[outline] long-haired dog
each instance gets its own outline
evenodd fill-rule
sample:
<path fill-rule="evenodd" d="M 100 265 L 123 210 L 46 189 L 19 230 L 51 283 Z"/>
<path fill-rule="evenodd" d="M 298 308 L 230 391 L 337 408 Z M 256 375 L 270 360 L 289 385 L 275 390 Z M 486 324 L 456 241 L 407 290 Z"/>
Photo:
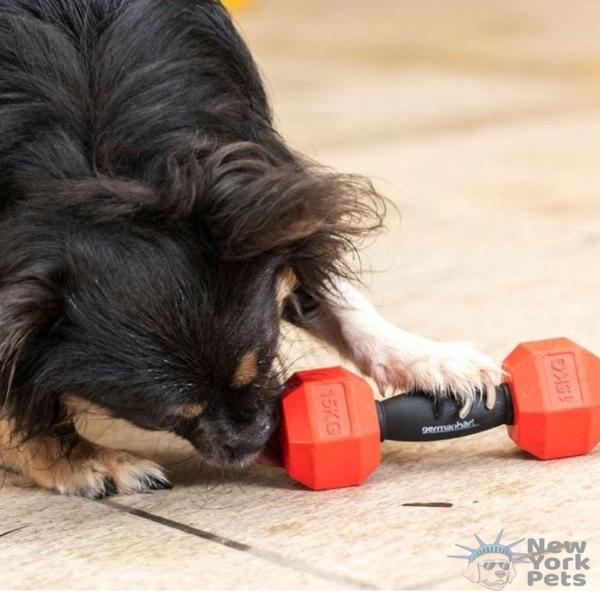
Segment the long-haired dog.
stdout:
<path fill-rule="evenodd" d="M 275 369 L 281 322 L 285 319 L 335 347 L 380 386 L 411 388 L 456 395 L 466 413 L 476 392 L 494 381 L 498 373 L 495 363 L 466 344 L 441 344 L 403 332 L 385 321 L 351 282 L 353 278 L 345 257 L 358 239 L 381 225 L 382 201 L 367 180 L 332 173 L 292 152 L 274 129 L 265 92 L 251 55 L 217 0 L 0 0 L 0 464 L 47 488 L 91 497 L 168 487 L 168 480 L 159 465 L 126 452 L 107 449 L 80 438 L 72 422 L 89 405 L 146 429 L 171 431 L 190 441 L 207 462 L 222 466 L 244 466 L 256 458 L 275 428 L 281 382 Z"/>

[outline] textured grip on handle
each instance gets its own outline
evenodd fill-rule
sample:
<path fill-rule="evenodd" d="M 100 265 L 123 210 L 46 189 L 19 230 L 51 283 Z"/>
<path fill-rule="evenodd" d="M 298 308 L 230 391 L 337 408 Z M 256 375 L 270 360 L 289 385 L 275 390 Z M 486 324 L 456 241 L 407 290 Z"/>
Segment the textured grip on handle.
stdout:
<path fill-rule="evenodd" d="M 469 415 L 463 419 L 459 417 L 460 405 L 452 398 L 443 398 L 436 402 L 431 397 L 424 394 L 405 394 L 376 403 L 381 433 L 381 440 L 412 441 L 428 441 L 449 439 L 470 435 L 496 427 L 503 424 L 511 424 L 513 420 L 512 402 L 509 387 L 503 384 L 496 388 L 496 401 L 493 409 L 487 410 L 482 394 L 478 394 Z"/>

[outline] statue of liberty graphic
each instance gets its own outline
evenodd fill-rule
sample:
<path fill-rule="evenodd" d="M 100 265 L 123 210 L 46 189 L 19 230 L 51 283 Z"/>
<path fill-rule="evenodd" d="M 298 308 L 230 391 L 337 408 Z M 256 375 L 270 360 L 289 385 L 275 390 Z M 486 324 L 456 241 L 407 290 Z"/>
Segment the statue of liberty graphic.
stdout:
<path fill-rule="evenodd" d="M 473 534 L 479 546 L 473 548 L 459 544 L 454 545 L 468 552 L 466 555 L 448 555 L 449 558 L 463 559 L 470 561 L 463 575 L 470 581 L 486 588 L 498 591 L 502 589 L 516 577 L 515 563 L 529 562 L 529 557 L 527 553 L 518 553 L 513 551 L 513 547 L 523 542 L 523 538 L 508 544 L 501 543 L 501 538 L 504 530 L 500 530 L 493 543 L 485 543 L 477 534 Z"/>

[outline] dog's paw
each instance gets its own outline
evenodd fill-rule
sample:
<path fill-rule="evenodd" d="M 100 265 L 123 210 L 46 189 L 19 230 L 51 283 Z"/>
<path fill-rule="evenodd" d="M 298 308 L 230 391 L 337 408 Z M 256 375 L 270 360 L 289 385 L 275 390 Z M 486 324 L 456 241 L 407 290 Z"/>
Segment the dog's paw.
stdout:
<path fill-rule="evenodd" d="M 407 353 L 406 348 L 397 347 L 393 344 L 386 344 L 371 355 L 370 365 L 367 370 L 374 379 L 380 392 L 384 394 L 387 387 L 411 391 L 419 390 L 437 397 L 454 397 L 461 406 L 460 417 L 464 418 L 468 415 L 478 394 L 485 393 L 487 408 L 493 408 L 495 401 L 495 386 L 500 382 L 501 369 L 494 361 L 474 348 L 471 344 L 462 342 L 452 343 L 441 343 L 429 342 L 417 351 Z"/>
<path fill-rule="evenodd" d="M 109 449 L 90 444 L 91 449 L 81 455 L 73 455 L 59 459 L 52 469 L 54 477 L 43 487 L 52 487 L 62 494 L 82 496 L 93 499 L 98 499 L 119 494 L 133 494 L 171 488 L 170 483 L 161 467 L 152 461 L 138 457 L 128 452 Z"/>

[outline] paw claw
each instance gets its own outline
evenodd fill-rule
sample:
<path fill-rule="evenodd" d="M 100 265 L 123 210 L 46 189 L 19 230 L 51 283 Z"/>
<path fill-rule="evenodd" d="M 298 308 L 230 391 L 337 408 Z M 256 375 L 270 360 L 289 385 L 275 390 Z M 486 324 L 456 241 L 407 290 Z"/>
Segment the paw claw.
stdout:
<path fill-rule="evenodd" d="M 493 382 L 486 373 L 484 377 L 485 385 L 485 405 L 488 410 L 492 410 L 495 405 L 496 399 L 496 387 Z"/>
<path fill-rule="evenodd" d="M 163 477 L 149 476 L 146 477 L 144 482 L 149 490 L 153 491 L 158 490 L 172 489 L 173 486 L 170 481 Z"/>
<path fill-rule="evenodd" d="M 465 342 L 449 343 L 437 343 L 423 340 L 417 350 L 407 351 L 400 338 L 397 344 L 393 339 L 384 340 L 379 346 L 370 345 L 371 353 L 363 355 L 363 359 L 357 362 L 363 371 L 372 376 L 375 381 L 380 394 L 384 395 L 388 386 L 394 389 L 419 390 L 437 397 L 454 397 L 460 405 L 460 418 L 468 416 L 478 395 L 485 395 L 485 406 L 489 409 L 493 408 L 495 401 L 495 385 L 500 382 L 501 370 L 492 359 L 481 353 L 470 344 Z"/>
<path fill-rule="evenodd" d="M 116 495 L 119 493 L 118 487 L 115 481 L 112 477 L 107 477 L 104 481 L 103 489 L 98 492 L 95 499 L 99 499 Z"/>
<path fill-rule="evenodd" d="M 473 408 L 474 400 L 473 396 L 469 396 L 460 400 L 461 406 L 459 413 L 459 417 L 462 419 L 466 418 Z"/>

